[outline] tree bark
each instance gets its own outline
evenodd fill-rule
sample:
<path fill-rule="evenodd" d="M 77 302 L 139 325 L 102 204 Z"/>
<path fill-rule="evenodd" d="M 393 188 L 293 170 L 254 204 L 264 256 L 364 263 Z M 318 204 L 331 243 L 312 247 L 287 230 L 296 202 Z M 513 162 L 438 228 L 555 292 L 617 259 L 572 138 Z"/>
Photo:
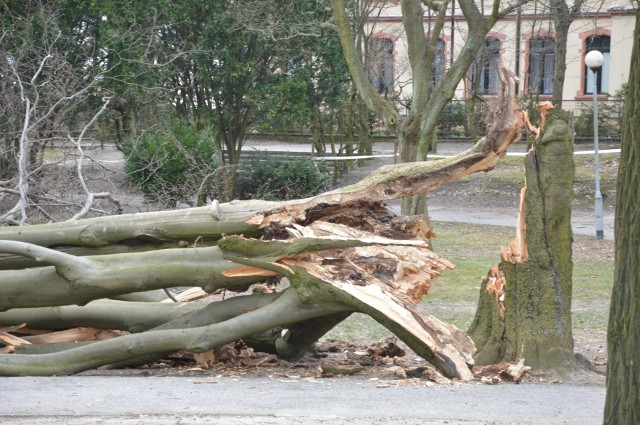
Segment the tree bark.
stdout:
<path fill-rule="evenodd" d="M 637 355 L 640 351 L 640 303 L 638 296 L 640 289 L 640 198 L 638 190 L 640 186 L 640 41 L 640 9 L 636 9 L 636 22 L 626 107 L 617 184 L 617 192 L 615 226 L 615 272 L 608 331 L 607 393 L 604 417 L 604 424 L 623 424 L 640 423 L 640 391 L 637 384 L 640 380 L 640 366 Z"/>
<path fill-rule="evenodd" d="M 496 363 L 503 360 L 516 362 L 523 357 L 530 367 L 563 372 L 575 368 L 571 319 L 572 261 L 570 218 L 574 176 L 572 128 L 568 113 L 553 108 L 546 117 L 546 127 L 540 139 L 525 158 L 526 188 L 524 199 L 524 225 L 520 227 L 525 232 L 526 244 L 512 243 L 511 249 L 503 249 L 502 262 L 493 268 L 483 282 L 477 312 L 468 333 L 480 348 L 475 360 L 480 364 Z"/>

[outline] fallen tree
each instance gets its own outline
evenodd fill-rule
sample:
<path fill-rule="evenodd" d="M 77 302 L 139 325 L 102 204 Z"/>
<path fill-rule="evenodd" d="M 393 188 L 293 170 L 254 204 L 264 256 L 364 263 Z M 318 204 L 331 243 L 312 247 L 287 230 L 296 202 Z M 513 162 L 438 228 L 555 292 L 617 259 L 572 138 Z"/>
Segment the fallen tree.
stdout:
<path fill-rule="evenodd" d="M 5 354 L 0 354 L 0 376 L 69 374 L 92 368 L 140 364 L 179 350 L 202 352 L 242 338 L 288 359 L 298 359 L 322 335 L 354 311 L 365 313 L 377 320 L 448 377 L 472 379 L 474 345 L 465 333 L 426 313 L 417 314 L 412 307 L 428 292 L 432 278 L 453 265 L 435 254 L 428 247 L 432 235 L 425 216 L 398 217 L 383 206 L 387 200 L 423 194 L 439 186 L 475 172 L 491 170 L 510 145 L 520 139 L 524 118 L 513 97 L 514 81 L 508 76 L 489 122 L 488 134 L 468 151 L 444 160 L 383 166 L 358 183 L 313 197 L 284 203 L 257 201 L 237 201 L 184 210 L 96 218 L 17 228 L 0 228 L 0 325 L 18 327 L 25 322 L 29 328 L 63 329 L 82 326 L 124 330 L 133 333 L 85 344 L 63 344 L 47 353 L 19 349 L 25 344 L 4 334 Z M 167 304 L 154 302 L 144 309 L 135 301 L 153 299 L 159 289 L 180 286 L 201 287 L 207 294 L 219 290 L 245 292 L 251 285 L 273 278 L 288 280 L 288 288 L 276 294 L 250 294 L 220 301 Z M 103 300 L 118 297 L 127 301 Z"/>

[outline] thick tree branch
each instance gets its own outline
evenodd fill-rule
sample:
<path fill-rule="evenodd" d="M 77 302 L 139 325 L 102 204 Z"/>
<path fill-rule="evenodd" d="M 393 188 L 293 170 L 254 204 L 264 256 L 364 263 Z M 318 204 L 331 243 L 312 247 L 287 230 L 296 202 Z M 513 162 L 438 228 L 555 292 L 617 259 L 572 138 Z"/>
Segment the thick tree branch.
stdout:
<path fill-rule="evenodd" d="M 345 306 L 336 304 L 332 305 L 325 304 L 321 306 L 306 304 L 295 291 L 286 291 L 282 296 L 269 305 L 223 322 L 207 326 L 188 329 L 172 329 L 127 335 L 56 353 L 27 355 L 14 354 L 10 355 L 0 355 L 0 376 L 40 375 L 65 375 L 158 352 L 186 350 L 201 352 L 239 339 L 243 336 L 266 330 L 278 325 L 283 325 L 348 310 Z M 289 314 L 283 315 L 283 310 Z"/>

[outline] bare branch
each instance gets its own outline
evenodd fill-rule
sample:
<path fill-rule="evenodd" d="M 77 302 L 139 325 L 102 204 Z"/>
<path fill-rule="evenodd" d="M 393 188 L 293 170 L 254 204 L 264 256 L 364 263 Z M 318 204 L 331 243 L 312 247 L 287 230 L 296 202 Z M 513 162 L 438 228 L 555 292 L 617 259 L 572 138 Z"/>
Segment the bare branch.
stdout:
<path fill-rule="evenodd" d="M 82 257 L 78 257 L 33 244 L 16 241 L 1 240 L 0 243 L 0 252 L 7 254 L 11 254 L 20 255 L 32 259 L 36 261 L 50 264 L 58 267 L 77 270 L 82 270 L 95 264 L 91 261 Z"/>
<path fill-rule="evenodd" d="M 84 158 L 84 151 L 81 145 L 82 139 L 88 128 L 92 126 L 103 112 L 105 112 L 111 100 L 111 97 L 105 97 L 103 100 L 103 105 L 101 108 L 83 128 L 76 142 L 68 135 L 70 141 L 75 144 L 79 152 L 79 157 L 77 161 L 77 174 L 82 188 L 87 196 L 83 208 L 69 220 L 76 220 L 85 216 L 90 210 L 96 198 L 111 198 L 114 202 L 118 203 L 118 201 L 112 198 L 111 192 L 103 192 L 95 193 L 90 191 L 87 186 L 84 178 L 82 169 Z"/>
<path fill-rule="evenodd" d="M 355 85 L 359 93 L 369 108 L 382 117 L 390 128 L 395 129 L 400 117 L 398 112 L 391 103 L 380 97 L 369 80 L 362 61 L 355 48 L 349 19 L 346 13 L 345 5 L 343 0 L 333 0 L 333 11 L 340 38 L 344 56 L 348 66 Z"/>

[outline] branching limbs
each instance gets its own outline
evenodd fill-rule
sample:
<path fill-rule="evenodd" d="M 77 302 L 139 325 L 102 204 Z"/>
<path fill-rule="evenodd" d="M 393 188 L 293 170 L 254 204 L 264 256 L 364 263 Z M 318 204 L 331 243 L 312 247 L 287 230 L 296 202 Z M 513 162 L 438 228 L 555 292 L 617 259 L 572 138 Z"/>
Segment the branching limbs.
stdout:
<path fill-rule="evenodd" d="M 119 203 L 112 195 L 110 192 L 92 192 L 87 185 L 83 173 L 83 169 L 84 151 L 81 144 L 86 131 L 94 124 L 100 115 L 106 111 L 111 100 L 110 96 L 103 98 L 103 105 L 101 108 L 83 128 L 76 141 L 75 141 L 69 136 L 70 141 L 75 144 L 79 152 L 79 157 L 77 161 L 77 174 L 82 188 L 87 197 L 81 210 L 72 217 L 71 220 L 76 220 L 85 216 L 93 205 L 95 198 L 108 198 L 118 205 Z"/>
<path fill-rule="evenodd" d="M 343 53 L 355 85 L 358 91 L 369 109 L 375 112 L 384 119 L 389 128 L 395 129 L 400 117 L 399 113 L 395 108 L 392 103 L 380 97 L 370 81 L 361 59 L 355 47 L 349 18 L 347 15 L 345 5 L 343 0 L 333 0 L 333 11 L 337 29 L 340 37 Z"/>
<path fill-rule="evenodd" d="M 87 267 L 94 265 L 91 261 L 51 249 L 32 244 L 16 241 L 1 240 L 0 243 L 0 253 L 5 254 L 13 254 L 23 256 L 43 263 L 65 268 L 71 268 L 79 270 L 86 270 Z"/>

